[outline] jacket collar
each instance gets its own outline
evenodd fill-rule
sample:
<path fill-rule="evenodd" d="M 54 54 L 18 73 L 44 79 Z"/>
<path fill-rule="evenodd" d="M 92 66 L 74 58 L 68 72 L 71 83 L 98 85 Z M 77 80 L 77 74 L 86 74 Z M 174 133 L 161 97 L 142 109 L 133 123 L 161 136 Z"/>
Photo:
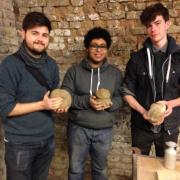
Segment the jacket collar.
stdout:
<path fill-rule="evenodd" d="M 178 46 L 174 38 L 168 35 L 167 37 L 168 41 L 167 54 L 168 57 L 170 54 L 174 54 L 176 52 L 180 50 L 180 46 Z M 150 38 L 147 38 L 143 44 L 144 47 L 146 48 L 150 48 L 151 51 L 152 49 L 152 44 Z"/>
<path fill-rule="evenodd" d="M 86 70 L 91 71 L 92 67 L 90 65 L 88 57 L 85 57 L 81 62 L 81 66 L 85 69 L 88 69 Z M 109 65 L 108 61 L 106 60 L 108 59 L 104 59 L 104 60 L 103 64 L 99 67 L 101 72 L 105 71 Z M 94 69 L 95 71 L 96 73 L 96 69 Z"/>

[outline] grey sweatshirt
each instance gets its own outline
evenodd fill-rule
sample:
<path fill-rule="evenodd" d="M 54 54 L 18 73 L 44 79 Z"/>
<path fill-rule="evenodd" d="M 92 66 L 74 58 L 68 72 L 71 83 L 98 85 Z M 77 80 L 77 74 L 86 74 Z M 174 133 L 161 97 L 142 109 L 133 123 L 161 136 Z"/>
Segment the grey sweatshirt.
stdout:
<path fill-rule="evenodd" d="M 118 109 L 122 104 L 122 100 L 120 95 L 122 80 L 122 76 L 120 70 L 112 65 L 108 64 L 107 60 L 105 60 L 102 66 L 98 69 L 92 69 L 89 64 L 87 59 L 81 60 L 81 63 L 73 66 L 68 70 L 65 76 L 61 87 L 69 91 L 73 97 L 72 106 L 69 111 L 69 120 L 83 127 L 97 129 L 107 128 L 112 127 L 116 119 L 115 118 L 112 112 Z M 90 107 L 89 99 L 91 95 L 95 95 L 96 90 L 100 88 L 105 88 L 110 90 L 112 96 L 112 100 L 113 106 L 108 109 L 101 111 L 96 111 Z"/>

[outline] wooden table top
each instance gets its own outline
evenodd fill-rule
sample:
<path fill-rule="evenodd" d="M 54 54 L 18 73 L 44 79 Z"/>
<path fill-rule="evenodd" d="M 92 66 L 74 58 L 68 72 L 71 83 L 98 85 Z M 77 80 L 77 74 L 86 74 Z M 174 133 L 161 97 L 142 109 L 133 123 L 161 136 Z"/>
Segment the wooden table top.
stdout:
<path fill-rule="evenodd" d="M 139 155 L 134 154 L 133 157 L 133 180 L 180 180 L 180 161 L 177 161 L 176 164 L 176 169 L 174 170 L 168 170 L 168 169 L 164 167 L 164 162 L 163 158 L 149 156 Z"/>

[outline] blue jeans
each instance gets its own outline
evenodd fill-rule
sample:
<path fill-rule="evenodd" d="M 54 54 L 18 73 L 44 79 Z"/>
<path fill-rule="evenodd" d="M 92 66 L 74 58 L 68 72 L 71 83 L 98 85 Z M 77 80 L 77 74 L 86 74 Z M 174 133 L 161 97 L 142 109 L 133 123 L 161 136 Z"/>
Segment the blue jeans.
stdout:
<path fill-rule="evenodd" d="M 95 180 L 107 180 L 107 156 L 109 151 L 111 147 L 112 139 L 112 128 L 103 129 L 97 130 L 92 129 L 84 128 L 72 123 L 69 123 L 68 128 L 68 146 L 69 160 L 69 164 L 68 179 L 71 180 L 83 180 L 84 178 L 84 172 L 85 162 L 89 153 L 91 159 L 92 175 L 92 179 Z"/>
<path fill-rule="evenodd" d="M 5 157 L 7 176 L 7 180 L 46 180 L 47 178 L 50 165 L 52 158 L 54 154 L 55 146 L 55 142 L 54 137 L 51 137 L 47 139 L 39 142 L 27 143 L 19 143 L 5 142 Z"/>

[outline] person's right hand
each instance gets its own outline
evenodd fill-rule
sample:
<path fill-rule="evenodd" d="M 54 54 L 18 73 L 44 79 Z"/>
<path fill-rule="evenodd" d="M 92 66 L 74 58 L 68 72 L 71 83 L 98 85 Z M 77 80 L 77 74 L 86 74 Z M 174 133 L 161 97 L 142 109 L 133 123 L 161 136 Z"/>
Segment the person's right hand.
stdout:
<path fill-rule="evenodd" d="M 98 111 L 104 110 L 112 106 L 112 101 L 111 103 L 107 103 L 101 102 L 96 100 L 96 96 L 91 96 L 90 99 L 90 106 L 94 109 Z"/>
<path fill-rule="evenodd" d="M 49 98 L 50 91 L 47 91 L 44 96 L 42 102 L 43 100 L 43 105 L 45 110 L 54 110 L 58 109 L 58 108 L 62 102 L 64 100 L 60 97 L 56 98 Z"/>
<path fill-rule="evenodd" d="M 99 103 L 96 99 L 96 96 L 91 96 L 90 99 L 90 105 L 93 109 L 98 111 L 99 110 L 103 110 L 103 105 L 100 101 Z"/>
<path fill-rule="evenodd" d="M 144 119 L 149 121 L 150 119 L 150 117 L 148 115 L 148 111 L 145 110 L 142 115 Z"/>

